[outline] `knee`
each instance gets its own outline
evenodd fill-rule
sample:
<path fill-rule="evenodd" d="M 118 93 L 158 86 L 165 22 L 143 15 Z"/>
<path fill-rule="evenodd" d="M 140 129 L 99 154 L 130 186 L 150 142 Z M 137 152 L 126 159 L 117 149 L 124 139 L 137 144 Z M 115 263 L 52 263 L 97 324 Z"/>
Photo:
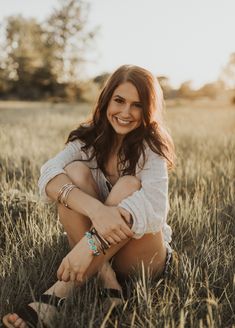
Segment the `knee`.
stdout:
<path fill-rule="evenodd" d="M 138 179 L 134 176 L 123 176 L 118 180 L 112 189 L 108 197 L 105 202 L 105 204 L 111 206 L 115 206 L 119 203 L 125 198 L 133 194 L 133 193 L 141 188 L 141 183 L 139 179 Z"/>
<path fill-rule="evenodd" d="M 91 171 L 85 164 L 79 161 L 74 161 L 66 166 L 64 169 L 66 173 L 73 183 L 74 184 L 79 187 L 87 186 L 91 181 L 92 183 L 93 179 Z"/>
<path fill-rule="evenodd" d="M 141 187 L 141 183 L 139 179 L 134 176 L 127 175 L 120 178 L 119 179 L 116 184 L 120 187 L 124 189 L 129 192 L 133 192 L 139 190 Z"/>

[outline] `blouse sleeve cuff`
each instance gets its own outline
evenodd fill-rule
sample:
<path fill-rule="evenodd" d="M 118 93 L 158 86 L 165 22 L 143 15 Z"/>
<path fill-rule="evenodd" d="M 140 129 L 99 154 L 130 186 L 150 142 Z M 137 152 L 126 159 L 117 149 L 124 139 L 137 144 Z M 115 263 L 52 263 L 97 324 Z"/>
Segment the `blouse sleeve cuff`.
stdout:
<path fill-rule="evenodd" d="M 135 239 L 140 239 L 144 234 L 145 229 L 144 224 L 142 225 L 140 225 L 140 221 L 137 225 L 137 219 L 135 214 L 136 210 L 137 210 L 138 213 L 138 209 L 134 210 L 134 204 L 130 204 L 133 205 L 130 207 L 127 201 L 126 203 L 124 198 L 118 205 L 118 206 L 123 208 L 129 212 L 132 216 L 133 220 L 133 224 L 131 229 L 134 234 L 133 237 Z"/>
<path fill-rule="evenodd" d="M 43 177 L 42 179 L 42 174 L 38 182 L 39 191 L 39 195 L 41 200 L 46 203 L 51 203 L 55 202 L 49 197 L 48 196 L 45 189 L 48 182 L 56 176 L 62 173 L 64 173 L 66 174 L 65 170 L 61 169 L 57 169 L 53 170 L 53 175 L 50 173 L 43 175 Z"/>

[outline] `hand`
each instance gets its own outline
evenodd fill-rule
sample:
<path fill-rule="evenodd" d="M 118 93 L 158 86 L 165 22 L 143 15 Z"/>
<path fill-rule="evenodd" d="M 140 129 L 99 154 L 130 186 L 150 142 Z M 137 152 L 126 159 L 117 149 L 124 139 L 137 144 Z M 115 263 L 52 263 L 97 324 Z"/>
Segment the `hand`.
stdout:
<path fill-rule="evenodd" d="M 120 242 L 125 239 L 133 237 L 133 233 L 128 225 L 130 225 L 131 219 L 131 215 L 128 211 L 121 207 L 109 206 L 103 205 L 94 215 L 91 219 L 93 224 L 99 235 L 105 239 L 111 244 L 116 244 Z"/>
<path fill-rule="evenodd" d="M 87 238 L 85 235 L 79 242 L 67 255 L 62 261 L 57 272 L 58 281 L 59 280 L 61 280 L 66 282 L 71 281 L 83 281 L 84 276 L 87 269 L 91 263 L 94 257 L 94 256 L 87 243 Z"/>

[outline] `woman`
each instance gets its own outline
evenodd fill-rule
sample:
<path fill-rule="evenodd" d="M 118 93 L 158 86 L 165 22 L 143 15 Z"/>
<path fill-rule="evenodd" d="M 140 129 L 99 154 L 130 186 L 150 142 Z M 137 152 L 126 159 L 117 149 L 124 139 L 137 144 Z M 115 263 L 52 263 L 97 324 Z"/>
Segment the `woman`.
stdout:
<path fill-rule="evenodd" d="M 163 275 L 173 251 L 169 245 L 172 231 L 166 222 L 168 209 L 168 169 L 174 165 L 174 148 L 170 137 L 165 130 L 162 119 L 163 101 L 162 91 L 158 82 L 150 72 L 138 66 L 124 65 L 117 69 L 107 81 L 99 97 L 91 120 L 84 123 L 70 133 L 64 149 L 42 166 L 39 182 L 40 194 L 45 201 L 57 201 L 59 218 L 67 234 L 71 250 L 62 261 L 57 272 L 58 281 L 41 297 L 40 318 L 47 323 L 56 312 L 56 308 L 62 304 L 74 282 L 81 284 L 87 279 L 98 272 L 106 295 L 110 295 L 117 302 L 122 299 L 122 289 L 117 277 L 125 277 L 138 270 L 140 264 L 157 276 Z M 27 327 L 27 322 L 33 322 L 32 318 L 39 310 L 39 303 L 35 302 L 19 313 L 5 315 L 3 322 L 8 327 Z M 112 265 L 108 262 L 112 258 Z"/>

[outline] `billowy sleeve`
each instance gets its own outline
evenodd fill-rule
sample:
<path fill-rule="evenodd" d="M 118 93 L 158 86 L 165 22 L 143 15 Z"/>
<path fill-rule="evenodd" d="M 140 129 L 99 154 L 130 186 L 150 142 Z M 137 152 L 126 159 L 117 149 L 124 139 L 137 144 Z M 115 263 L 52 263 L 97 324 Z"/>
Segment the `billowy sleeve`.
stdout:
<path fill-rule="evenodd" d="M 144 166 L 140 173 L 135 175 L 141 180 L 141 189 L 121 201 L 118 206 L 122 207 L 131 213 L 133 220 L 132 230 L 134 233 L 133 237 L 137 239 L 142 237 L 146 233 L 155 233 L 161 230 L 166 222 L 167 214 L 169 209 L 168 192 L 168 177 L 167 164 L 165 159 L 159 155 L 149 150 L 146 161 Z"/>
<path fill-rule="evenodd" d="M 56 176 L 62 173 L 66 174 L 66 171 L 64 169 L 65 166 L 73 161 L 82 159 L 82 153 L 81 148 L 83 144 L 80 140 L 77 139 L 73 141 L 66 144 L 65 148 L 61 151 L 54 157 L 44 163 L 40 170 L 40 176 L 38 181 L 39 193 L 41 200 L 48 203 L 53 201 L 52 199 L 47 196 L 45 189 L 48 182 Z"/>

